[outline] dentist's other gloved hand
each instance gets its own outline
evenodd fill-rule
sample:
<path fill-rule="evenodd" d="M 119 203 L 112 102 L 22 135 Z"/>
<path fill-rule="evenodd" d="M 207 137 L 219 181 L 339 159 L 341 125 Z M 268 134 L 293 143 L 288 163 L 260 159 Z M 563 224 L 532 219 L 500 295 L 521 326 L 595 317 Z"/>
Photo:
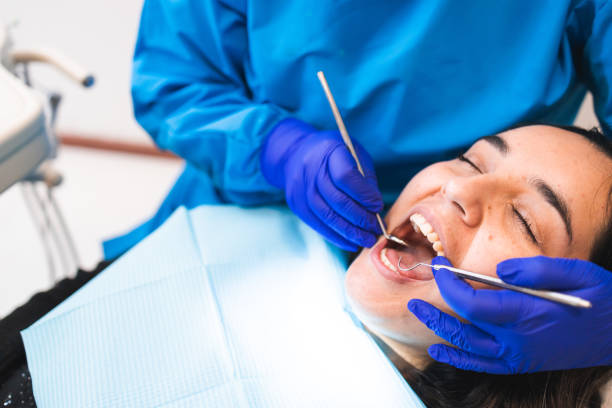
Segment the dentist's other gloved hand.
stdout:
<path fill-rule="evenodd" d="M 591 302 L 593 307 L 589 309 L 576 308 L 508 290 L 475 289 L 446 269 L 434 271 L 437 284 L 444 300 L 459 315 L 472 323 L 464 323 L 421 300 L 411 300 L 408 307 L 419 319 L 439 336 L 458 348 L 437 344 L 429 346 L 429 353 L 435 360 L 452 365 L 461 369 L 499 374 L 509 374 L 588 367 L 612 364 L 612 273 L 590 262 L 570 259 L 540 257 L 509 259 L 497 265 L 497 275 L 507 283 L 539 289 L 553 290 L 581 297 Z M 438 257 L 433 261 L 439 264 L 450 265 L 446 258 Z"/>
<path fill-rule="evenodd" d="M 383 209 L 383 201 L 377 185 L 372 159 L 358 143 L 353 142 L 365 174 L 365 179 L 359 172 L 353 158 L 345 145 L 338 131 L 319 131 L 302 121 L 292 118 L 281 121 L 267 136 L 262 148 L 260 162 L 263 175 L 273 185 L 284 190 L 288 205 L 300 218 L 330 241 L 343 249 L 354 251 L 360 246 L 371 247 L 380 231 L 375 214 Z"/>

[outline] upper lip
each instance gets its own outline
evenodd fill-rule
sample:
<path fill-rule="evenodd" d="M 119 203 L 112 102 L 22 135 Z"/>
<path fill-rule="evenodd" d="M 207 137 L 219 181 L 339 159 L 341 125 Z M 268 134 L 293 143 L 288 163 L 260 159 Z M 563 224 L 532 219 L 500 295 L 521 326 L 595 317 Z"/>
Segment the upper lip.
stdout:
<path fill-rule="evenodd" d="M 441 243 L 445 254 L 445 257 L 450 259 L 449 253 L 450 249 L 447 244 L 446 236 L 438 217 L 428 208 L 423 206 L 416 206 L 410 210 L 408 214 L 402 222 L 396 226 L 391 232 L 392 235 L 395 235 L 401 228 L 405 226 L 409 226 L 409 228 L 412 228 L 411 221 L 409 220 L 412 215 L 416 213 L 421 214 L 425 219 L 433 228 L 434 232 L 436 232 Z M 402 235 L 397 235 L 400 239 Z"/>

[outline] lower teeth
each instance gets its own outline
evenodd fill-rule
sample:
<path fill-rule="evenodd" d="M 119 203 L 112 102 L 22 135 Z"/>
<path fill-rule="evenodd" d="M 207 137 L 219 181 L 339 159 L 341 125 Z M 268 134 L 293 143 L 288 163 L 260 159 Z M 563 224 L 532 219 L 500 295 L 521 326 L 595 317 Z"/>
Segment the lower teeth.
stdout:
<path fill-rule="evenodd" d="M 381 252 L 380 253 L 380 258 L 383 264 L 391 270 L 395 272 L 397 272 L 396 266 L 392 264 L 388 259 L 386 255 L 387 249 L 388 248 L 383 248 Z"/>

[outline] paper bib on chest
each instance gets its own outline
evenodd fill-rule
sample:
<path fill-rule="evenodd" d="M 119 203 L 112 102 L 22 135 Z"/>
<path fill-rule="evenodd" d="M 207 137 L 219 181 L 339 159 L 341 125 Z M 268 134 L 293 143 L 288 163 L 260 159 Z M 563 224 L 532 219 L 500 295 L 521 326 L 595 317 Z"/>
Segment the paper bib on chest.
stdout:
<path fill-rule="evenodd" d="M 181 208 L 159 229 L 80 290 L 22 333 L 37 402 L 40 407 L 418 407 L 424 406 L 369 336 L 351 317 L 344 298 L 343 279 L 346 266 L 337 252 L 287 210 L 275 208 L 249 209 L 227 206 L 204 206 L 188 212 Z"/>

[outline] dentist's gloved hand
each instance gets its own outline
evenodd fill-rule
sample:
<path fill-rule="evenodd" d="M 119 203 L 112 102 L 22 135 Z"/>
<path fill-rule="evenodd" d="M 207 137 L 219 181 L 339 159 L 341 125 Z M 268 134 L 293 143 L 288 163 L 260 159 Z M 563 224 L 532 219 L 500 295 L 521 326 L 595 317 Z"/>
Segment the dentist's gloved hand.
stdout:
<path fill-rule="evenodd" d="M 365 179 L 359 172 L 352 156 L 344 144 L 338 131 L 319 131 L 298 119 L 284 119 L 267 136 L 262 148 L 260 162 L 263 175 L 273 185 L 284 190 L 288 205 L 300 218 L 330 241 L 345 250 L 356 251 L 359 246 L 372 247 L 380 230 L 374 213 L 381 211 L 383 207 L 382 197 L 378 189 L 372 160 L 365 150 L 357 143 L 353 142 L 365 174 Z"/>
<path fill-rule="evenodd" d="M 581 297 L 592 302 L 592 309 L 582 309 L 564 305 L 508 290 L 475 289 L 446 269 L 434 271 L 437 284 L 446 303 L 460 316 L 472 322 L 466 324 L 421 300 L 410 300 L 408 307 L 419 319 L 439 336 L 458 348 L 437 344 L 429 346 L 429 353 L 435 360 L 452 365 L 461 369 L 499 374 L 509 374 L 588 367 L 612 364 L 612 273 L 590 262 L 571 259 L 541 257 L 509 259 L 497 265 L 497 275 L 507 283 L 539 289 L 549 289 Z M 450 265 L 446 258 L 438 257 L 433 260 L 439 264 Z"/>

